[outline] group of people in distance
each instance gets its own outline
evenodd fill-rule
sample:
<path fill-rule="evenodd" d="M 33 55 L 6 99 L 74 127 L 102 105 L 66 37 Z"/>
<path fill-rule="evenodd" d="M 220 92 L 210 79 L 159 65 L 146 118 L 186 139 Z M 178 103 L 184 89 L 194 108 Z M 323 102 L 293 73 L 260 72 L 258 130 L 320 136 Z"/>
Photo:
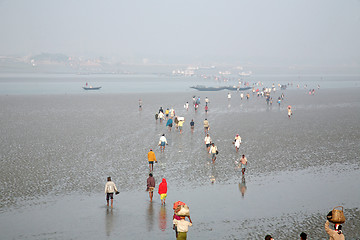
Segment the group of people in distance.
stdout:
<path fill-rule="evenodd" d="M 184 122 L 184 120 L 180 120 L 175 114 L 175 110 L 173 108 L 164 110 L 161 106 L 159 110 L 155 115 L 156 122 L 159 118 L 161 124 L 162 120 L 166 120 L 166 127 L 170 132 L 175 124 L 176 129 L 179 129 L 181 135 Z M 156 186 L 155 179 L 153 175 L 154 165 L 157 161 L 155 154 L 151 148 L 148 153 L 149 175 L 147 179 L 147 185 L 146 190 L 149 194 L 150 202 L 153 202 L 154 192 Z M 209 121 L 206 117 L 203 122 L 205 137 L 204 141 L 206 146 L 206 149 L 211 158 L 213 165 L 215 162 L 219 152 L 217 147 L 210 137 L 209 131 L 210 127 Z M 186 234 L 188 227 L 192 225 L 192 222 L 189 216 L 189 221 L 185 221 L 185 217 L 180 217 L 174 214 L 173 221 L 177 239 L 186 239 Z M 113 195 L 119 193 L 113 181 L 111 181 L 111 177 L 108 177 L 105 187 L 107 206 L 109 206 L 111 200 L 111 208 L 113 208 Z M 165 202 L 167 195 L 167 183 L 165 178 L 162 178 L 162 182 L 158 185 L 158 194 L 160 195 L 161 205 L 165 207 Z M 242 154 L 238 166 L 241 170 L 243 178 L 247 167 L 247 159 L 244 154 Z M 164 133 L 160 137 L 158 144 L 161 152 L 165 152 L 165 148 L 168 143 Z M 236 134 L 233 143 L 238 154 L 242 141 L 240 135 Z M 200 103 L 200 97 L 196 98 L 194 95 L 193 101 L 195 112 L 198 108 Z M 205 114 L 208 114 L 209 106 L 208 108 L 209 100 L 206 96 L 205 101 Z M 193 119 L 191 119 L 190 124 L 191 133 L 193 133 L 195 124 Z M 288 108 L 288 116 L 291 117 L 292 113 L 291 105 Z M 139 110 L 142 110 L 142 100 L 139 98 Z M 189 108 L 189 103 L 187 101 L 184 106 L 187 112 Z M 228 92 L 228 100 L 231 101 L 231 94 Z M 269 234 L 265 240 L 272 239 Z M 241 100 L 243 97 L 243 93 L 241 93 Z M 249 98 L 249 94 L 247 94 L 247 98 Z"/>

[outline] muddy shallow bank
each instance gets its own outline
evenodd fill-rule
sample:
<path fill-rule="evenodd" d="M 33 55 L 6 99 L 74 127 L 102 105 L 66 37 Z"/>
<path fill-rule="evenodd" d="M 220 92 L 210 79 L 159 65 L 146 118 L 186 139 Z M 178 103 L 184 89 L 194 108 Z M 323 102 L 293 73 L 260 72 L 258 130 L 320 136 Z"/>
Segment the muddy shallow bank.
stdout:
<path fill-rule="evenodd" d="M 326 239 L 327 235 L 323 229 L 325 216 L 332 207 L 344 205 L 348 221 L 344 225 L 345 239 L 356 239 L 359 234 L 359 216 L 360 196 L 357 190 L 359 177 L 360 101 L 357 89 L 321 89 L 312 97 L 302 90 L 293 89 L 284 91 L 285 99 L 280 107 L 275 103 L 271 106 L 266 105 L 265 99 L 251 95 L 250 100 L 240 100 L 239 94 L 234 94 L 229 102 L 226 97 L 227 92 L 205 93 L 197 92 L 162 94 L 129 94 L 117 95 L 103 94 L 40 96 L 0 96 L 2 122 L 0 130 L 2 168 L 0 178 L 1 202 L 0 211 L 1 235 L 6 239 L 98 239 L 133 238 L 168 239 L 173 237 L 171 203 L 180 199 L 190 205 L 194 225 L 189 232 L 190 239 L 260 239 L 269 232 L 277 239 L 296 239 L 301 231 L 306 231 L 311 239 Z M 155 203 L 149 204 L 145 187 L 148 170 L 146 155 L 149 148 L 153 148 L 159 162 L 154 168 L 154 175 L 158 185 L 163 177 L 167 178 L 169 191 L 166 208 L 161 208 L 157 194 Z M 178 131 L 168 132 L 164 123 L 155 122 L 154 115 L 160 106 L 174 108 L 177 114 L 185 117 L 184 132 L 181 136 Z M 202 124 L 205 117 L 210 121 L 210 134 L 220 152 L 215 165 L 211 164 L 203 143 L 204 134 Z M 111 211 L 106 208 L 103 190 L 106 178 L 110 174 L 122 193 L 115 200 L 115 208 Z M 202 104 L 197 114 L 191 108 L 187 113 L 182 105 L 194 95 L 201 96 L 202 102 L 206 96 L 210 99 L 209 112 L 206 116 Z M 242 154 L 246 154 L 249 163 L 244 182 L 236 164 Z M 170 142 L 163 154 L 157 148 L 158 139 L 163 132 Z M 232 140 L 238 132 L 243 140 L 239 153 L 235 152 Z M 286 108 L 289 104 L 293 106 L 293 118 L 288 120 Z M 195 132 L 191 135 L 189 123 L 192 117 L 195 122 Z M 143 99 L 143 110 L 139 112 L 137 106 L 139 97 Z M 240 191 L 245 185 L 246 189 L 243 197 Z M 274 94 L 274 99 L 281 95 L 279 91 Z M 20 223 L 22 228 L 15 227 Z M 215 179 L 214 185 L 210 179 Z"/>

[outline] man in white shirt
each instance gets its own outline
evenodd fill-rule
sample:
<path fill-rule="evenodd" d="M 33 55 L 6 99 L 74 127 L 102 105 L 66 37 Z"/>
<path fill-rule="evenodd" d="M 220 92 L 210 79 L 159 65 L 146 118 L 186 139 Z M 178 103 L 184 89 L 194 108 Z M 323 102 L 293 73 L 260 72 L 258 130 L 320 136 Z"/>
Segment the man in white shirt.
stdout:
<path fill-rule="evenodd" d="M 165 134 L 161 134 L 163 135 L 160 137 L 159 143 L 161 151 L 162 152 L 164 152 L 165 146 L 166 145 L 168 145 L 167 140 L 165 137 Z"/>
<path fill-rule="evenodd" d="M 108 177 L 107 180 L 107 182 L 105 186 L 105 190 L 107 203 L 107 206 L 109 206 L 109 199 L 111 199 L 111 208 L 113 208 L 113 199 L 114 191 L 117 195 L 119 193 L 116 187 L 116 186 L 112 180 L 111 182 L 111 177 Z"/>
<path fill-rule="evenodd" d="M 211 139 L 209 135 L 210 134 L 207 134 L 204 140 L 205 142 L 206 147 L 208 152 L 209 152 L 211 144 Z"/>

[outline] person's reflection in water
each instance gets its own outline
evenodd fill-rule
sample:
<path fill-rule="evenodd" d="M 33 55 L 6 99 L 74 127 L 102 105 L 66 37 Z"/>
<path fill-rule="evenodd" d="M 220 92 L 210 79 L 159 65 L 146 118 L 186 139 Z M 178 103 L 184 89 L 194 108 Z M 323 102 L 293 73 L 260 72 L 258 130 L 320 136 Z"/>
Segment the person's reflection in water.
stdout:
<path fill-rule="evenodd" d="M 110 236 L 113 229 L 114 221 L 113 213 L 113 209 L 111 209 L 107 208 L 106 213 L 105 219 L 106 235 L 109 236 Z"/>
<path fill-rule="evenodd" d="M 243 174 L 241 183 L 239 183 L 239 189 L 241 193 L 243 198 L 244 198 L 245 193 L 247 189 L 245 180 L 245 176 Z"/>
<path fill-rule="evenodd" d="M 159 227 L 161 231 L 165 231 L 166 230 L 167 220 L 166 218 L 167 214 L 165 206 L 161 206 L 159 216 Z"/>
<path fill-rule="evenodd" d="M 150 201 L 147 211 L 147 222 L 146 220 L 148 231 L 150 232 L 152 230 L 154 222 L 153 218 L 154 216 L 153 204 Z"/>
<path fill-rule="evenodd" d="M 217 176 L 217 172 L 216 169 L 214 165 L 212 165 L 211 168 L 211 173 L 210 180 L 212 184 L 214 184 L 216 180 Z"/>

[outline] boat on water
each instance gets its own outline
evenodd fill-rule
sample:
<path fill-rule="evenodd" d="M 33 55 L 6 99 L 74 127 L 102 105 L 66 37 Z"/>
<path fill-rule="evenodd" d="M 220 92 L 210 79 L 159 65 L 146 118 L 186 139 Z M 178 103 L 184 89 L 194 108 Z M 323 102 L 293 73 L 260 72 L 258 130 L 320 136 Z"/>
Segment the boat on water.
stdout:
<path fill-rule="evenodd" d="M 191 87 L 191 88 L 201 91 L 218 91 L 226 89 L 226 87 L 207 87 L 202 85 L 199 85 L 195 86 Z"/>
<path fill-rule="evenodd" d="M 87 87 L 83 87 L 84 90 L 97 90 L 101 89 L 101 86 L 97 87 L 94 87 L 91 86 Z"/>
<path fill-rule="evenodd" d="M 204 86 L 200 85 L 198 85 L 196 86 L 190 87 L 199 91 L 217 91 L 224 90 L 239 91 L 243 91 L 251 89 L 251 87 L 244 87 L 228 86 L 209 87 Z"/>

